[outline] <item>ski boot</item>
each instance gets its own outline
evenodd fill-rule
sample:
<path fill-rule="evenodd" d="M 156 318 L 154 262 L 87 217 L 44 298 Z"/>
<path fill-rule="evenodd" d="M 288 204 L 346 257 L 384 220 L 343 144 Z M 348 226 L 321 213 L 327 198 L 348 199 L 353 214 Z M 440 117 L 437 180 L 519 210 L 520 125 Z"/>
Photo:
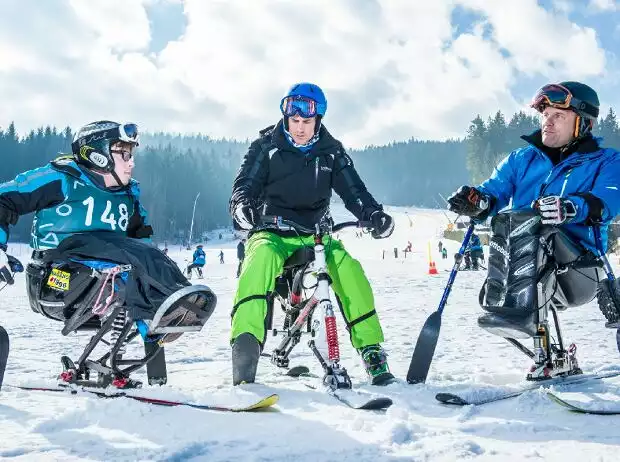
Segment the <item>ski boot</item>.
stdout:
<path fill-rule="evenodd" d="M 569 347 L 567 351 L 561 351 L 552 353 L 551 358 L 547 358 L 543 350 L 536 349 L 538 353 L 542 353 L 542 356 L 539 355 L 535 364 L 531 366 L 530 370 L 526 377 L 528 381 L 536 381 L 545 380 L 560 376 L 567 376 L 581 374 L 583 373 L 579 367 L 576 355 L 576 346 L 573 342 Z"/>
<path fill-rule="evenodd" d="M 380 386 L 387 385 L 395 380 L 394 376 L 390 373 L 387 361 L 387 354 L 379 344 L 365 346 L 358 350 L 362 358 L 366 370 L 372 385 L 376 385 Z"/>
<path fill-rule="evenodd" d="M 165 355 L 165 351 L 163 347 L 159 348 L 156 342 L 145 342 L 144 347 L 146 355 L 152 354 L 155 350 L 159 349 L 159 353 L 149 361 L 146 366 L 146 369 L 149 385 L 157 385 L 161 386 L 167 384 L 167 371 Z"/>
<path fill-rule="evenodd" d="M 244 383 L 254 383 L 255 379 L 258 362 L 260 355 L 260 347 L 259 343 L 253 335 L 249 333 L 242 333 L 234 340 L 232 348 L 233 385 L 238 385 Z"/>

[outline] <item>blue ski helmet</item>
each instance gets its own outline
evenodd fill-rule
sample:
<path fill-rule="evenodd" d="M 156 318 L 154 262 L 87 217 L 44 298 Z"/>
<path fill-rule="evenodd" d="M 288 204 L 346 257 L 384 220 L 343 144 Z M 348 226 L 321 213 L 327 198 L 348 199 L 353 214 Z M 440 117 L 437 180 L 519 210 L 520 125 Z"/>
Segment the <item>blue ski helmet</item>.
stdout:
<path fill-rule="evenodd" d="M 281 110 L 284 116 L 289 117 L 298 113 L 304 118 L 317 116 L 324 117 L 327 109 L 327 100 L 321 88 L 317 85 L 306 82 L 301 82 L 293 85 L 285 95 L 281 102 Z M 310 100 L 316 103 L 316 105 L 310 105 L 304 104 L 304 100 Z"/>

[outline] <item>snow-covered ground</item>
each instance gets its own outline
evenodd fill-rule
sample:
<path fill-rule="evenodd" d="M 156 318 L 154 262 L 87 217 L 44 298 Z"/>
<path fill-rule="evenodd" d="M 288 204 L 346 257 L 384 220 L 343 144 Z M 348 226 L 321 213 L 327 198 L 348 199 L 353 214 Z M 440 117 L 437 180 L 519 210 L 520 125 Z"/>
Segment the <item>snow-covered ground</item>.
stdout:
<path fill-rule="evenodd" d="M 479 407 L 454 408 L 438 404 L 433 397 L 438 391 L 464 389 L 479 386 L 508 386 L 522 382 L 531 361 L 504 340 L 481 331 L 475 323 L 480 312 L 476 299 L 485 273 L 460 272 L 444 314 L 440 339 L 427 384 L 412 386 L 402 380 L 383 389 L 368 386 L 359 358 L 347 341 L 346 333 L 341 329 L 343 362 L 358 389 L 390 395 L 395 404 L 384 413 L 351 410 L 319 391 L 310 390 L 300 380 L 284 377 L 265 357 L 257 372 L 261 384 L 232 388 L 228 337 L 236 268 L 235 243 L 222 244 L 226 263 L 219 265 L 217 255 L 221 249 L 217 241 L 207 245 L 207 263 L 204 282 L 219 296 L 216 311 L 201 333 L 187 334 L 167 348 L 169 382 L 159 393 L 180 391 L 200 402 L 218 402 L 252 394 L 279 393 L 280 401 L 273 413 L 233 414 L 182 408 L 161 408 L 122 399 L 106 400 L 88 396 L 18 391 L 6 385 L 0 394 L 0 459 L 43 461 L 135 461 L 140 460 L 193 461 L 439 461 L 474 460 L 618 461 L 620 417 L 575 415 L 553 404 L 538 390 L 515 399 Z M 391 370 L 403 380 L 418 333 L 428 315 L 437 307 L 453 261 L 439 259 L 436 236 L 447 220 L 441 211 L 389 208 L 396 218 L 396 230 L 392 238 L 381 241 L 354 237 L 354 230 L 339 233 L 348 249 L 361 260 L 374 288 L 377 308 L 384 328 Z M 36 314 L 29 309 L 23 273 L 14 285 L 0 292 L 0 321 L 10 333 L 12 349 L 4 384 L 51 380 L 59 373 L 61 354 L 77 357 L 90 335 L 61 336 L 61 325 Z M 604 329 L 604 320 L 594 303 L 561 313 L 565 339 L 576 342 L 582 369 L 592 371 L 617 367 L 618 355 L 613 332 Z M 322 372 L 303 341 L 292 354 L 292 365 L 306 364 L 316 373 Z M 440 275 L 428 276 L 427 251 L 429 241 Z M 183 267 L 192 252 L 171 248 L 172 257 Z M 402 250 L 410 239 L 415 252 L 402 259 Z M 10 250 L 27 261 L 27 250 L 13 245 Z M 459 244 L 443 240 L 452 256 Z M 269 337 L 266 350 L 275 347 L 276 339 Z M 399 260 L 393 258 L 393 247 L 399 248 Z M 341 208 L 335 217 L 346 218 Z"/>

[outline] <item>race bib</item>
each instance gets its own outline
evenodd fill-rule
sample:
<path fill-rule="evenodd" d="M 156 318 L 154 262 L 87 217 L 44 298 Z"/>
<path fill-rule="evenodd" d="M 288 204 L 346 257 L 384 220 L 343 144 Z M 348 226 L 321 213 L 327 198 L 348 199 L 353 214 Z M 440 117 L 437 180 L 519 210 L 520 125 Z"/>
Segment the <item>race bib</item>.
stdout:
<path fill-rule="evenodd" d="M 70 273 L 54 268 L 51 273 L 49 277 L 47 282 L 47 286 L 57 290 L 64 291 L 69 291 Z"/>

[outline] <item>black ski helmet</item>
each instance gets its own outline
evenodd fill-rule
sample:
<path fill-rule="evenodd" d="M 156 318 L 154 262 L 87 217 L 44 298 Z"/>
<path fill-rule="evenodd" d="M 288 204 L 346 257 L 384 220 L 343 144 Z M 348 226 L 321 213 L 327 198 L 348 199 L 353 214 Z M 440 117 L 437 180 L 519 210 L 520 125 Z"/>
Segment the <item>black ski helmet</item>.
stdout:
<path fill-rule="evenodd" d="M 71 146 L 75 161 L 89 169 L 102 173 L 110 173 L 114 171 L 114 160 L 110 150 L 112 144 L 119 141 L 127 142 L 135 146 L 139 145 L 138 125 L 131 123 L 121 124 L 116 122 L 103 120 L 90 123 L 80 128 L 75 135 Z"/>

